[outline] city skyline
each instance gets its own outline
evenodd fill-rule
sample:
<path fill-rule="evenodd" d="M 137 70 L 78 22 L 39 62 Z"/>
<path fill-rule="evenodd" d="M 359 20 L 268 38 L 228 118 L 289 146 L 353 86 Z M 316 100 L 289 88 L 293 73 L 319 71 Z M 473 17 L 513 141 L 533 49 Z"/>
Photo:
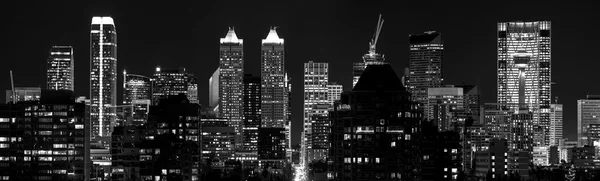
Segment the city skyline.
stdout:
<path fill-rule="evenodd" d="M 194 42 L 182 39 L 182 35 L 159 37 L 155 47 L 144 45 L 145 41 L 140 41 L 145 33 L 139 31 L 147 20 L 137 23 L 132 21 L 142 15 L 125 15 L 116 12 L 128 4 L 100 5 L 108 8 L 88 9 L 86 14 L 71 12 L 47 17 L 38 17 L 41 11 L 22 17 L 11 16 L 10 24 L 38 18 L 44 19 L 44 23 L 52 24 L 62 20 L 68 16 L 60 28 L 53 27 L 59 36 L 54 37 L 45 33 L 38 35 L 31 35 L 15 46 L 12 50 L 21 56 L 17 59 L 8 55 L 3 55 L 3 59 L 24 60 L 1 68 L 1 73 L 13 69 L 15 76 L 15 86 L 26 86 L 45 85 L 45 70 L 37 70 L 26 65 L 30 64 L 35 65 L 42 64 L 47 58 L 51 44 L 72 45 L 75 53 L 77 79 L 75 87 L 76 95 L 88 96 L 89 89 L 84 72 L 89 71 L 89 48 L 89 21 L 94 13 L 105 13 L 112 16 L 119 28 L 119 65 L 117 73 L 124 68 L 143 75 L 151 75 L 154 66 L 161 65 L 165 67 L 185 67 L 198 76 L 200 104 L 206 105 L 208 88 L 206 82 L 216 67 L 218 39 L 229 25 L 236 27 L 236 32 L 245 39 L 248 64 L 259 64 L 259 40 L 265 37 L 269 26 L 276 25 L 281 37 L 286 39 L 286 69 L 294 80 L 301 80 L 302 70 L 295 68 L 310 60 L 329 62 L 332 70 L 331 80 L 343 84 L 348 91 L 352 82 L 347 77 L 351 76 L 352 62 L 360 61 L 363 54 L 367 53 L 367 43 L 372 35 L 375 24 L 374 20 L 380 12 L 366 11 L 357 13 L 359 4 L 342 4 L 340 9 L 328 15 L 323 11 L 337 4 L 331 3 L 315 9 L 318 15 L 307 15 L 294 10 L 281 19 L 257 14 L 251 21 L 242 23 L 245 11 L 229 16 L 218 14 L 213 16 L 224 23 L 217 23 L 210 20 L 205 21 L 206 26 L 196 22 L 187 23 L 180 21 L 165 23 L 171 26 L 181 24 L 181 28 L 190 27 L 181 34 L 194 36 Z M 495 40 L 495 27 L 497 22 L 520 20 L 526 21 L 547 20 L 553 22 L 553 62 L 555 67 L 562 67 L 553 71 L 553 97 L 558 96 L 565 109 L 564 119 L 565 129 L 565 136 L 573 140 L 576 133 L 576 100 L 585 98 L 586 94 L 594 94 L 599 88 L 595 85 L 582 85 L 570 80 L 577 78 L 592 77 L 593 67 L 569 63 L 575 61 L 590 64 L 592 53 L 572 56 L 574 52 L 585 52 L 594 48 L 593 44 L 575 49 L 567 46 L 575 44 L 577 39 L 592 39 L 596 37 L 584 37 L 585 33 L 570 33 L 575 31 L 574 25 L 579 30 L 591 25 L 580 23 L 585 21 L 567 16 L 557 16 L 541 13 L 531 17 L 532 12 L 511 14 L 507 13 L 479 19 L 472 18 L 464 23 L 472 27 L 462 33 L 463 28 L 457 28 L 441 22 L 466 15 L 458 12 L 454 15 L 437 19 L 432 15 L 405 23 L 407 19 L 397 18 L 411 14 L 397 13 L 382 6 L 381 12 L 387 21 L 378 44 L 378 51 L 386 55 L 386 59 L 400 75 L 404 67 L 408 67 L 408 34 L 431 30 L 435 30 L 444 34 L 445 44 L 444 78 L 447 84 L 458 84 L 463 82 L 481 86 L 483 91 L 483 103 L 495 103 Z M 301 101 L 296 101 L 293 106 L 293 141 L 298 142 L 301 122 Z M 298 100 L 302 92 L 302 86 L 298 83 L 292 94 Z M 469 34 L 473 40 L 478 40 L 483 43 L 464 44 L 465 34 Z M 24 35 L 29 31 L 17 32 L 22 29 L 17 26 L 9 28 L 19 37 Z M 248 73 L 257 74 L 259 68 L 254 65 L 247 65 Z M 184 46 L 200 42 L 202 48 L 192 46 L 182 48 L 177 44 L 179 40 Z M 7 77 L 0 86 L 5 90 L 9 88 L 10 82 Z M 17 53 L 24 51 L 27 44 L 27 48 L 40 53 Z M 482 67 L 471 71 L 460 71 L 465 67 Z M 194 17 L 183 12 L 173 16 Z M 317 47 L 308 44 L 326 40 Z M 292 5 L 280 5 L 283 12 Z M 479 12 L 488 16 L 502 8 L 497 6 L 498 10 L 487 13 Z M 428 20 L 433 22 L 420 24 L 419 20 Z M 336 33 L 342 28 L 347 28 L 347 32 Z M 309 20 L 319 20 L 314 24 L 309 24 Z M 42 25 L 25 25 L 25 27 L 37 27 Z M 151 49 L 141 51 L 137 46 Z M 196 56 L 198 51 L 206 56 Z M 159 8 L 152 5 L 146 5 L 153 9 Z M 296 28 L 300 28 L 299 32 L 292 32 Z M 203 32 L 199 28 L 210 29 Z M 540 6 L 553 6 L 549 3 Z M 310 7 L 309 3 L 300 5 Z M 151 51 L 163 49 L 164 52 Z M 76 3 L 72 7 L 82 6 Z M 234 8 L 243 9 L 243 5 Z M 304 16 L 307 20 L 298 20 Z M 304 56 L 305 52 L 314 52 Z M 332 22 L 340 17 L 339 22 Z M 165 30 L 159 27 L 156 31 Z M 579 70 L 573 74 L 571 70 Z M 210 12 L 220 12 L 219 9 Z M 441 13 L 453 12 L 449 10 Z"/>

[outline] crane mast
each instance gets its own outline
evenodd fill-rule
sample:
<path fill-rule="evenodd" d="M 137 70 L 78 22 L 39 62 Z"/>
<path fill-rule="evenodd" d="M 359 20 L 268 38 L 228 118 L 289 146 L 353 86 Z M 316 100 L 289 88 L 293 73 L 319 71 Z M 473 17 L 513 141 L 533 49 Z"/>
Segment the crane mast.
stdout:
<path fill-rule="evenodd" d="M 375 54 L 376 52 L 376 44 L 378 40 L 379 36 L 380 33 L 383 25 L 384 19 L 383 21 L 382 16 L 380 13 L 379 17 L 375 33 L 373 38 L 369 44 L 370 45 L 369 54 Z"/>

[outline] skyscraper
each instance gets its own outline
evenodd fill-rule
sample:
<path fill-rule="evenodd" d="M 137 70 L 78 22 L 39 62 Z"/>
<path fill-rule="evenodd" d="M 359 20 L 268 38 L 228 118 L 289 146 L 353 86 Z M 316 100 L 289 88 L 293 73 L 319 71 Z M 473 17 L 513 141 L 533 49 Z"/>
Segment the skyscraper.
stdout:
<path fill-rule="evenodd" d="M 411 92 L 413 101 L 419 102 L 419 109 L 424 110 L 427 103 L 427 92 L 428 88 L 433 88 L 442 86 L 443 78 L 443 40 L 440 32 L 429 31 L 421 34 L 409 35 L 410 44 L 409 59 L 409 71 L 410 71 L 407 83 L 409 91 Z"/>
<path fill-rule="evenodd" d="M 70 46 L 52 46 L 47 62 L 47 89 L 58 90 L 69 90 L 74 91 L 74 61 L 73 48 Z"/>
<path fill-rule="evenodd" d="M 577 101 L 577 134 L 578 142 L 579 146 L 592 145 L 592 142 L 600 140 L 600 137 L 593 137 L 589 132 L 591 125 L 596 125 L 600 124 L 600 96 L 594 95 L 587 95 L 586 99 L 582 99 Z"/>
<path fill-rule="evenodd" d="M 327 97 L 329 92 L 328 85 L 328 63 L 323 63 L 310 61 L 304 64 L 304 103 L 303 114 L 304 130 L 304 137 L 301 142 L 305 146 L 303 152 L 308 160 L 306 161 L 312 161 L 313 156 L 312 155 L 312 128 L 311 124 L 313 121 L 314 116 L 318 115 L 323 116 L 327 116 L 327 110 L 330 106 L 330 102 Z"/>
<path fill-rule="evenodd" d="M 197 80 L 194 75 L 186 72 L 185 68 L 163 68 L 157 67 L 153 77 L 152 105 L 158 105 L 161 99 L 166 99 L 170 96 L 174 96 L 180 94 L 184 94 L 188 99 L 191 103 L 197 103 Z"/>
<path fill-rule="evenodd" d="M 258 153 L 259 155 L 259 167 L 267 166 L 278 167 L 282 166 L 286 156 L 286 150 L 289 146 L 289 139 L 288 124 L 289 120 L 288 107 L 288 82 L 287 75 L 285 71 L 284 60 L 284 39 L 279 37 L 274 27 L 271 29 L 266 38 L 262 40 L 261 57 L 261 128 L 259 128 Z"/>
<path fill-rule="evenodd" d="M 549 129 L 550 136 L 550 140 L 549 146 L 558 146 L 559 144 L 559 140 L 563 139 L 563 105 L 561 104 L 551 104 L 550 115 L 550 131 Z"/>
<path fill-rule="evenodd" d="M 93 17 L 92 20 L 90 41 L 91 45 L 90 81 L 91 113 L 92 132 L 91 139 L 100 138 L 105 147 L 110 139 L 111 125 L 116 118 L 117 90 L 117 36 L 114 22 L 111 17 Z"/>
<path fill-rule="evenodd" d="M 327 98 L 332 106 L 333 106 L 334 102 L 340 99 L 341 98 L 341 94 L 343 90 L 343 86 L 335 82 L 331 82 L 327 85 L 328 89 L 328 94 Z"/>
<path fill-rule="evenodd" d="M 550 122 L 549 117 L 551 100 L 551 73 L 550 69 L 551 65 L 551 25 L 549 21 L 534 21 L 532 22 L 502 22 L 498 23 L 497 36 L 498 36 L 497 59 L 497 101 L 501 104 L 508 103 L 510 109 L 518 110 L 520 106 L 526 106 L 533 115 L 534 137 L 535 137 L 534 144 L 542 146 L 550 144 L 549 130 Z M 522 75 L 525 77 L 522 89 L 519 87 Z M 523 100 L 519 99 L 520 90 L 524 96 Z M 525 105 L 513 104 L 522 101 Z"/>
<path fill-rule="evenodd" d="M 261 57 L 261 127 L 273 127 L 284 128 L 286 123 L 287 116 L 286 115 L 286 108 L 285 99 L 287 99 L 286 94 L 284 58 L 284 39 L 279 38 L 275 28 L 272 28 L 265 39 L 262 40 Z"/>
<path fill-rule="evenodd" d="M 438 126 L 439 131 L 447 131 L 452 130 L 452 124 L 456 122 L 454 122 L 455 114 L 464 111 L 464 101 L 463 88 L 459 87 L 439 87 L 435 88 L 428 88 L 428 99 L 426 106 L 426 111 L 427 119 L 433 122 L 434 126 Z"/>
<path fill-rule="evenodd" d="M 245 161 L 251 163 L 257 160 L 258 154 L 258 129 L 260 126 L 260 121 L 261 89 L 260 82 L 261 84 L 261 77 L 250 74 L 245 74 L 244 78 L 243 103 L 243 152 L 247 153 L 246 157 L 248 161 Z"/>
<path fill-rule="evenodd" d="M 383 25 L 383 21 L 380 14 L 377 26 L 373 37 L 369 43 L 369 50 L 367 54 L 363 55 L 362 60 L 363 58 L 363 62 L 357 62 L 353 63 L 353 89 L 363 72 L 367 67 L 369 65 L 379 65 L 386 64 L 384 55 L 376 52 L 376 44 L 378 40 L 379 36 L 381 30 Z"/>
<path fill-rule="evenodd" d="M 149 108 L 151 104 L 152 94 L 152 85 L 151 78 L 145 76 L 134 74 L 128 74 L 125 69 L 123 72 L 124 79 L 123 86 L 123 108 L 125 119 L 132 118 L 134 122 L 139 123 L 144 123 L 147 119 Z"/>
<path fill-rule="evenodd" d="M 244 65 L 243 46 L 243 40 L 238 38 L 233 28 L 229 28 L 227 35 L 225 37 L 220 39 L 219 75 L 219 113 L 221 117 L 228 119 L 231 126 L 235 128 L 236 138 L 236 150 L 241 150 L 242 142 L 243 98 Z"/>

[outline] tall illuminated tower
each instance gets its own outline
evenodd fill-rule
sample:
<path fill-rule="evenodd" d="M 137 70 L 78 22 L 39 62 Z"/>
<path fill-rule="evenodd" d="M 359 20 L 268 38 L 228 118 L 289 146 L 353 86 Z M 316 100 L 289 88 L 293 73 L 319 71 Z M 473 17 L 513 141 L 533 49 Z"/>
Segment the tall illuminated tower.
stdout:
<path fill-rule="evenodd" d="M 425 110 L 427 102 L 428 88 L 442 87 L 443 75 L 442 73 L 443 69 L 443 40 L 440 32 L 430 31 L 420 34 L 409 35 L 410 44 L 409 63 L 409 74 L 407 83 L 409 92 L 411 92 L 413 101 L 419 102 L 419 109 Z"/>
<path fill-rule="evenodd" d="M 538 145 L 542 146 L 550 144 L 550 131 L 551 77 L 551 23 L 548 21 L 535 21 L 531 22 L 499 22 L 497 34 L 498 38 L 497 51 L 497 102 L 501 104 L 509 105 L 508 109 L 518 111 L 519 107 L 517 103 L 522 100 L 525 105 L 529 111 L 533 113 L 534 139 L 534 145 Z M 519 87 L 521 81 L 520 76 L 525 76 L 523 87 Z M 524 98 L 519 99 L 519 90 L 523 90 Z"/>
<path fill-rule="evenodd" d="M 314 116 L 327 116 L 327 111 L 330 106 L 330 102 L 328 99 L 329 88 L 328 90 L 328 63 L 324 63 L 310 61 L 304 64 L 304 92 L 303 90 L 304 98 L 303 117 L 304 125 L 304 138 L 302 138 L 302 145 L 306 145 L 303 153 L 308 160 L 306 161 L 311 161 L 313 157 L 312 151 L 312 128 L 311 124 L 313 121 Z"/>
<path fill-rule="evenodd" d="M 109 145 L 111 130 L 111 125 L 114 121 L 116 117 L 117 91 L 117 36 L 114 22 L 111 17 L 92 17 L 90 43 L 91 43 L 90 85 L 91 106 L 90 115 L 92 126 L 92 132 L 91 136 L 92 140 L 102 141 L 102 144 L 106 146 Z"/>
<path fill-rule="evenodd" d="M 220 39 L 219 76 L 219 105 L 220 103 L 219 112 L 221 117 L 228 119 L 229 123 L 235 128 L 236 136 L 236 141 L 235 145 L 237 150 L 241 149 L 242 145 L 242 136 L 243 104 L 244 72 L 243 39 L 238 39 L 233 28 L 230 28 L 225 37 Z"/>
<path fill-rule="evenodd" d="M 367 54 L 366 54 L 362 57 L 363 61 L 364 62 L 357 62 L 353 63 L 353 89 L 363 72 L 369 64 L 370 65 L 379 65 L 386 64 L 384 55 L 376 52 L 376 44 L 378 40 L 383 24 L 384 21 L 382 19 L 380 14 L 378 21 L 378 22 L 375 33 L 372 39 L 369 43 L 369 50 Z"/>
<path fill-rule="evenodd" d="M 262 40 L 261 57 L 262 61 L 261 68 L 261 127 L 271 127 L 284 128 L 287 119 L 285 99 L 287 99 L 286 92 L 286 74 L 284 66 L 284 39 L 280 39 L 274 27 L 272 28 L 265 39 Z M 221 70 L 221 75 L 223 71 Z"/>
<path fill-rule="evenodd" d="M 52 46 L 47 62 L 47 89 L 56 90 L 69 90 L 74 91 L 74 61 L 73 48 L 70 46 Z"/>

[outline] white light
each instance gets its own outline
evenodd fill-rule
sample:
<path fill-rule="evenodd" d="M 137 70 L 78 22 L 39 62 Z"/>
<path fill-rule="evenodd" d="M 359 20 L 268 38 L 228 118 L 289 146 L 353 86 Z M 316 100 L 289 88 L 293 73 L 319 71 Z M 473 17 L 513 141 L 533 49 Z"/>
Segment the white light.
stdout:
<path fill-rule="evenodd" d="M 156 67 L 156 71 L 159 72 L 161 71 L 161 68 L 160 67 Z"/>
<path fill-rule="evenodd" d="M 284 43 L 284 39 L 279 38 L 279 37 L 275 29 L 271 29 L 268 35 L 267 35 L 266 39 L 263 39 L 262 42 L 264 44 L 269 43 L 278 44 L 282 44 Z"/>
<path fill-rule="evenodd" d="M 238 39 L 235 32 L 233 28 L 230 28 L 225 38 L 221 38 L 220 41 L 220 43 L 236 43 L 243 44 L 243 40 L 242 39 Z"/>
<path fill-rule="evenodd" d="M 92 18 L 92 24 L 107 24 L 114 25 L 114 22 L 112 18 L 110 17 L 97 17 L 97 16 Z"/>

